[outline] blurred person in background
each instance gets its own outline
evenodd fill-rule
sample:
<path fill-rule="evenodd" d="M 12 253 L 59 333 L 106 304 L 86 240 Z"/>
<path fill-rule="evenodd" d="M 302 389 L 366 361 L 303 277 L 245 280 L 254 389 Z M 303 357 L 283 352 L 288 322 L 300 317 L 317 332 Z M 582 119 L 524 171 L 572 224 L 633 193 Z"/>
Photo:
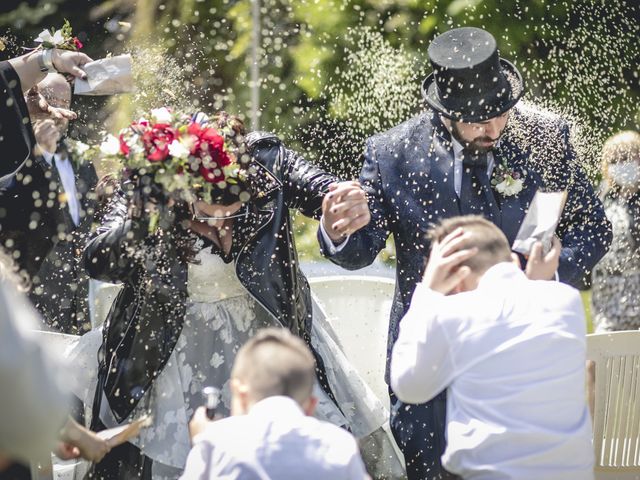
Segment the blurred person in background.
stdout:
<path fill-rule="evenodd" d="M 613 241 L 609 252 L 594 269 L 592 291 L 592 309 L 595 327 L 598 332 L 640 329 L 640 140 L 640 133 L 633 131 L 622 131 L 609 138 L 604 145 L 602 153 L 603 199 L 606 214 L 613 226 Z"/>
<path fill-rule="evenodd" d="M 36 143 L 31 121 L 34 115 L 47 115 L 55 119 L 72 119 L 76 117 L 75 112 L 50 106 L 34 86 L 48 74 L 56 71 L 78 77 L 86 76 L 80 67 L 92 59 L 82 53 L 55 49 L 36 49 L 25 55 L 0 63 L 0 151 L 5 152 L 0 162 L 0 243 L 9 251 L 21 270 L 25 270 L 31 276 L 35 274 L 55 241 L 60 223 L 59 205 L 47 195 L 42 199 L 39 189 L 51 183 L 53 176 L 52 170 L 43 160 L 38 159 L 35 151 Z M 57 186 L 49 190 L 57 192 Z"/>
<path fill-rule="evenodd" d="M 54 451 L 59 458 L 66 459 L 81 457 L 93 461 L 99 461 L 110 449 L 109 444 L 78 424 L 69 417 L 70 397 L 66 377 L 67 371 L 58 358 L 39 341 L 34 330 L 40 321 L 39 316 L 23 293 L 25 289 L 24 280 L 17 275 L 17 268 L 7 253 L 0 249 L 0 479 L 30 479 L 28 463 L 50 460 L 50 452 Z"/>
<path fill-rule="evenodd" d="M 81 264 L 82 252 L 92 225 L 97 204 L 95 190 L 98 179 L 94 166 L 90 161 L 83 161 L 81 149 L 73 146 L 81 144 L 66 138 L 69 122 L 67 118 L 55 119 L 45 113 L 34 116 L 33 123 L 39 154 L 52 170 L 52 179 L 39 187 L 41 197 L 48 194 L 51 201 L 60 203 L 59 215 L 60 221 L 57 232 L 58 240 L 34 276 L 30 297 L 48 325 L 61 333 L 78 334 L 90 330 L 88 299 L 89 278 Z M 55 108 L 70 109 L 72 97 L 71 85 L 62 75 L 55 73 L 49 75 L 38 84 L 38 90 L 47 103 Z"/>

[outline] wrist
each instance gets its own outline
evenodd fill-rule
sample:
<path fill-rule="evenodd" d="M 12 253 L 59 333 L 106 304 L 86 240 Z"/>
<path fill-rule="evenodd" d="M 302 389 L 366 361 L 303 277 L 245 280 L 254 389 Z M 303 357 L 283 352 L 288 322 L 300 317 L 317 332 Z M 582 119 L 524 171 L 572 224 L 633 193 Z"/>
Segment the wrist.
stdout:
<path fill-rule="evenodd" d="M 38 55 L 38 63 L 41 73 L 52 73 L 57 71 L 53 63 L 53 49 L 49 49 L 45 48 L 46 49 L 41 49 Z"/>
<path fill-rule="evenodd" d="M 335 238 L 335 235 L 331 233 L 331 228 L 326 222 L 326 217 L 323 215 L 321 219 L 321 223 L 322 229 L 326 235 L 334 244 L 339 243 L 340 243 L 340 239 L 339 238 Z"/>
<path fill-rule="evenodd" d="M 56 72 L 60 72 L 60 70 L 56 65 L 56 61 L 59 60 L 59 51 L 56 49 L 49 49 L 52 69 Z"/>

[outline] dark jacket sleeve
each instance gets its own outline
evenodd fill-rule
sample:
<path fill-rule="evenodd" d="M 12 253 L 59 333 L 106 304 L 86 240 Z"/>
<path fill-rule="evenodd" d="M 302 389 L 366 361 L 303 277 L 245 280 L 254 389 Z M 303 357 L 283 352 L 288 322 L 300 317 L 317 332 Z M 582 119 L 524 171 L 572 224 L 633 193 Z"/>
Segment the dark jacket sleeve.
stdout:
<path fill-rule="evenodd" d="M 612 241 L 612 232 L 611 225 L 605 214 L 604 208 L 601 201 L 597 197 L 587 176 L 577 163 L 575 152 L 569 140 L 569 128 L 565 123 L 562 127 L 563 140 L 566 146 L 565 157 L 568 196 L 561 220 L 556 232 L 562 242 L 562 248 L 558 273 L 560 281 L 567 283 L 577 288 L 587 288 L 590 274 L 595 265 L 606 253 Z"/>
<path fill-rule="evenodd" d="M 23 95 L 20 81 L 16 72 L 6 60 L 0 63 L 0 153 L 0 185 L 5 186 L 9 181 L 11 176 L 17 171 L 30 155 L 35 141 L 27 108 Z"/>
<path fill-rule="evenodd" d="M 370 265 L 375 259 L 377 255 L 385 246 L 389 233 L 388 221 L 389 215 L 384 196 L 384 190 L 374 142 L 369 140 L 365 148 L 364 161 L 359 180 L 368 197 L 371 220 L 368 225 L 351 235 L 346 244 L 340 251 L 332 255 L 319 230 L 318 235 L 322 253 L 334 263 L 348 270 L 355 270 Z"/>
<path fill-rule="evenodd" d="M 330 184 L 339 181 L 337 177 L 308 162 L 300 154 L 282 147 L 283 159 L 281 169 L 285 201 L 288 208 L 298 210 L 306 216 L 320 219 L 322 202 Z"/>
<path fill-rule="evenodd" d="M 127 214 L 128 204 L 123 192 L 118 192 L 113 197 L 106 213 L 102 218 L 102 223 L 91 240 L 87 244 L 84 251 L 84 265 L 90 277 L 111 283 L 130 282 L 137 277 L 143 264 L 144 241 L 149 227 L 145 222 L 130 219 Z"/>
<path fill-rule="evenodd" d="M 248 142 L 253 156 L 257 161 L 261 165 L 274 175 L 282 187 L 286 206 L 290 209 L 295 209 L 307 216 L 319 219 L 321 215 L 322 200 L 331 183 L 339 181 L 337 177 L 308 162 L 300 155 L 292 150 L 286 149 L 275 135 L 263 132 L 252 132 L 248 137 Z M 263 181 L 258 176 L 255 181 Z"/>

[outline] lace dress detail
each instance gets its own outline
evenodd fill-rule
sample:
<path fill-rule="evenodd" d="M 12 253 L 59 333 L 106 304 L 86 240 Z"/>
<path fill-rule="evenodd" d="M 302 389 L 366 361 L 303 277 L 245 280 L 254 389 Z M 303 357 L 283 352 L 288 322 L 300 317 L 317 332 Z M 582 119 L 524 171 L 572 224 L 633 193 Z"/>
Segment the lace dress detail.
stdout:
<path fill-rule="evenodd" d="M 209 247 L 199 250 L 195 263 L 188 265 L 188 301 L 184 325 L 179 340 L 167 364 L 150 389 L 126 421 L 130 421 L 148 412 L 154 417 L 153 425 L 131 442 L 153 461 L 152 471 L 154 480 L 179 478 L 191 446 L 188 430 L 188 423 L 195 409 L 203 404 L 202 389 L 206 386 L 216 387 L 220 392 L 220 401 L 216 412 L 227 417 L 230 412 L 230 398 L 229 379 L 233 362 L 239 348 L 261 328 L 282 326 L 276 319 L 257 303 L 237 279 L 233 263 L 227 263 Z M 312 344 L 324 360 L 328 378 L 340 409 L 328 396 L 317 382 L 313 393 L 319 400 L 315 417 L 349 429 L 359 438 L 371 437 L 362 442 L 373 446 L 369 461 L 382 464 L 372 470 L 402 471 L 390 441 L 381 429 L 388 417 L 386 410 L 350 364 L 331 336 L 322 328 L 323 322 L 314 320 L 312 332 Z M 96 366 L 81 358 L 94 358 L 101 341 L 100 331 L 93 331 L 84 336 L 71 361 L 86 372 L 96 371 Z M 99 419 L 108 427 L 118 426 L 104 397 Z M 85 373 L 89 386 L 80 397 L 88 400 L 95 385 L 95 377 Z M 380 478 L 394 478 L 398 475 L 385 475 Z M 315 307 L 314 317 L 321 314 Z"/>

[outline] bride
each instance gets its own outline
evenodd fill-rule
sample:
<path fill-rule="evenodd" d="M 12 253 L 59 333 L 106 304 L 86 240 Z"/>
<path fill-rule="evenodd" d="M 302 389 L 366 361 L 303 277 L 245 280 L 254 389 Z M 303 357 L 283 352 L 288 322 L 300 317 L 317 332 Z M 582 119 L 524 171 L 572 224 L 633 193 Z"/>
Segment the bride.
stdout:
<path fill-rule="evenodd" d="M 250 154 L 250 174 L 233 195 L 229 189 L 221 190 L 212 204 L 197 200 L 191 204 L 169 201 L 157 187 L 143 182 L 124 182 L 96 234 L 85 249 L 85 265 L 92 278 L 124 285 L 108 315 L 101 334 L 89 332 L 76 349 L 77 359 L 99 357 L 94 399 L 86 399 L 93 411 L 92 429 L 96 431 L 126 423 L 150 412 L 154 423 L 132 442 L 115 448 L 92 470 L 93 478 L 178 478 L 184 466 L 190 446 L 188 422 L 195 409 L 202 404 L 201 390 L 206 386 L 215 386 L 222 394 L 217 412 L 228 416 L 230 396 L 228 385 L 232 363 L 238 348 L 261 327 L 282 326 L 303 338 L 311 347 L 317 362 L 318 417 L 349 429 L 360 439 L 365 461 L 373 478 L 391 478 L 402 475 L 399 461 L 382 426 L 386 420 L 386 411 L 365 383 L 361 380 L 317 318 L 312 319 L 312 301 L 308 282 L 300 271 L 288 209 L 296 209 L 308 216 L 319 217 L 324 194 L 336 178 L 309 164 L 287 148 L 272 134 L 253 133 L 246 136 L 241 121 L 221 112 L 209 124 L 227 135 L 225 146 L 231 159 Z M 150 234 L 149 217 L 140 201 L 142 190 L 156 192 L 158 208 L 163 213 L 164 227 Z"/>

